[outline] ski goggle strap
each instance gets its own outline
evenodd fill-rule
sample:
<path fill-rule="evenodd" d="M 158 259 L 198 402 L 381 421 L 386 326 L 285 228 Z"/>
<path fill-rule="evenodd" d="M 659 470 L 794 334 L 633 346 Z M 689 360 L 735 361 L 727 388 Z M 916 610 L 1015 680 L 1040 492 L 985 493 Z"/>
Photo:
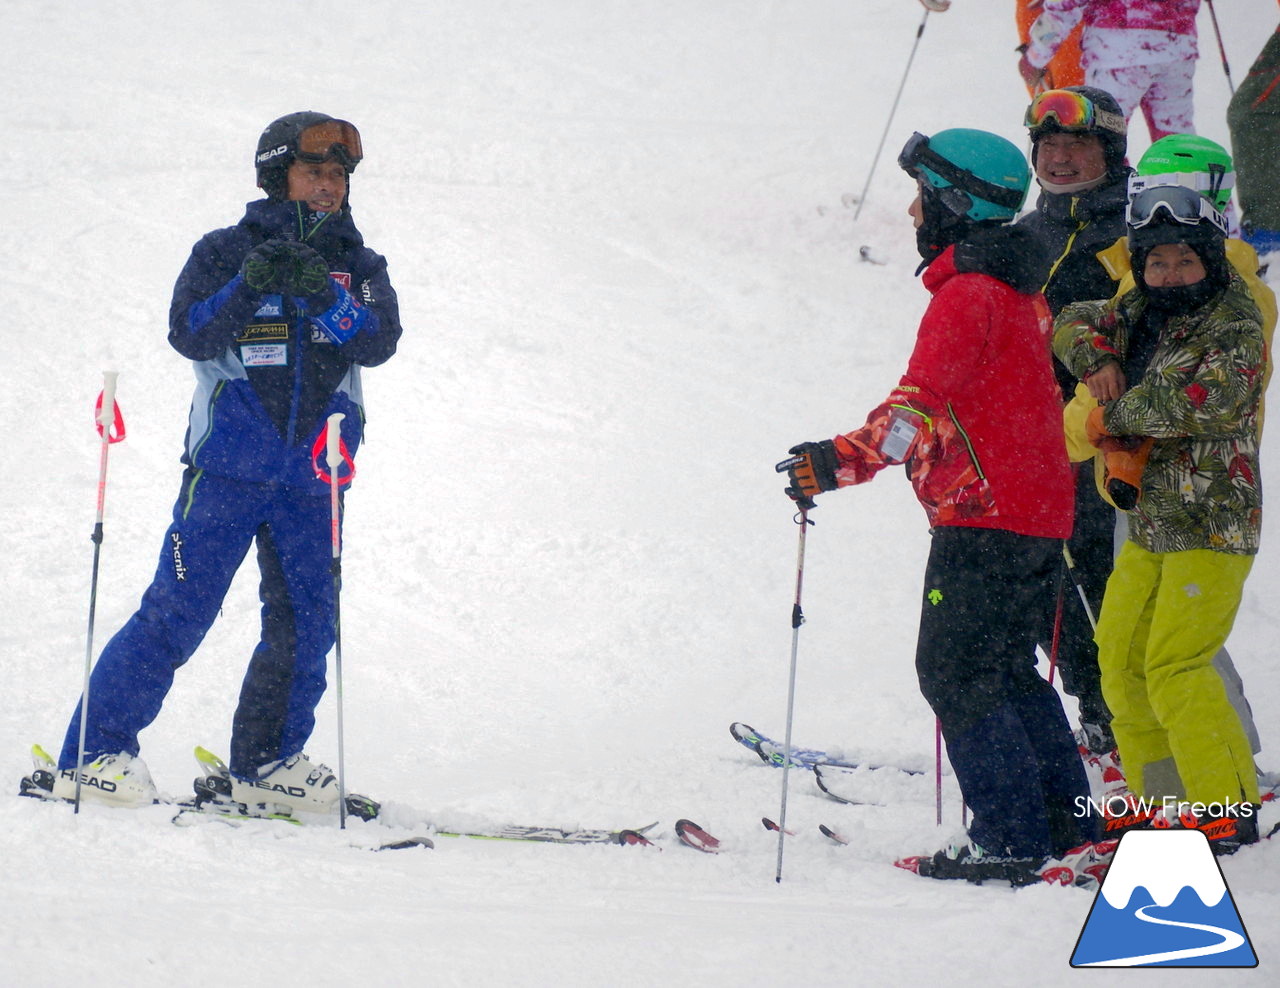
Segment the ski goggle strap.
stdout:
<path fill-rule="evenodd" d="M 1126 135 L 1127 129 L 1124 117 L 1099 108 L 1092 100 L 1082 94 L 1063 89 L 1054 89 L 1038 94 L 1029 106 L 1024 119 L 1024 125 L 1034 131 L 1051 122 L 1056 123 L 1060 129 L 1068 131 L 1089 131 L 1100 128 L 1122 135 Z"/>
<path fill-rule="evenodd" d="M 917 131 L 908 139 L 898 158 L 898 166 L 917 179 L 920 167 L 927 168 L 956 187 L 994 205 L 1016 210 L 1021 206 L 1025 196 L 1024 191 L 991 183 L 956 165 L 935 152 L 929 146 L 929 138 Z"/>
<path fill-rule="evenodd" d="M 331 157 L 336 157 L 351 171 L 363 158 L 361 139 L 357 128 L 349 122 L 335 119 L 312 125 L 301 131 L 298 137 L 295 155 L 298 159 L 312 163 L 320 163 Z"/>
<path fill-rule="evenodd" d="M 1131 176 L 1129 183 L 1129 194 L 1131 198 L 1144 189 L 1156 186 L 1182 186 L 1193 189 L 1205 195 L 1216 204 L 1225 192 L 1228 199 L 1234 187 L 1235 172 L 1227 172 L 1224 166 L 1217 164 L 1209 164 L 1206 171 L 1169 173 Z"/>
<path fill-rule="evenodd" d="M 1176 223 L 1189 226 L 1198 226 L 1202 220 L 1206 220 L 1225 237 L 1229 235 L 1228 225 L 1223 215 L 1200 193 L 1184 186 L 1152 186 L 1137 193 L 1129 202 L 1126 214 L 1126 222 L 1131 229 L 1141 229 L 1156 221 L 1162 213 Z"/>

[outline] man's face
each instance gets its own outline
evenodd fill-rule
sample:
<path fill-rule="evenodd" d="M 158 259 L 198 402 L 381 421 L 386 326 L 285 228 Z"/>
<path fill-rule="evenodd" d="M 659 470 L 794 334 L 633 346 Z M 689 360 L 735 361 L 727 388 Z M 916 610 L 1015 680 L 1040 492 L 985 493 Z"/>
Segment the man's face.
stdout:
<path fill-rule="evenodd" d="M 328 213 L 336 212 L 341 208 L 347 189 L 347 173 L 345 168 L 338 160 L 330 159 L 320 163 L 313 163 L 295 159 L 290 165 L 287 172 L 288 185 L 287 189 L 288 199 L 305 202 L 311 211 Z"/>
<path fill-rule="evenodd" d="M 1080 133 L 1060 132 L 1044 136 L 1037 142 L 1036 161 L 1036 174 L 1043 187 L 1051 191 L 1054 186 L 1079 186 L 1089 183 L 1099 183 L 1105 177 L 1107 168 L 1102 141 L 1097 135 Z"/>

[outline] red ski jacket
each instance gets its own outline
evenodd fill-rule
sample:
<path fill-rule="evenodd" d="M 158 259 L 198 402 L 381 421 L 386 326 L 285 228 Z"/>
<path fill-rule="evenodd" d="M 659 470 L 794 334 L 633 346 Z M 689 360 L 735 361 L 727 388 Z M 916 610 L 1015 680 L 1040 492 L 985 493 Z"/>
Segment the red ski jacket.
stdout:
<path fill-rule="evenodd" d="M 865 482 L 886 466 L 906 462 L 915 492 L 933 526 L 952 525 L 999 529 L 1032 536 L 1067 538 L 1073 526 L 1074 486 L 1065 446 L 1060 395 L 1051 365 L 1052 316 L 1034 278 L 1011 278 L 1022 290 L 1010 286 L 1004 266 L 1016 267 L 1023 244 L 1014 229 L 988 230 L 983 244 L 962 243 L 962 270 L 957 268 L 957 246 L 950 247 L 927 267 L 922 281 L 934 296 L 922 320 L 908 368 L 897 387 L 860 429 L 835 438 L 839 487 Z"/>

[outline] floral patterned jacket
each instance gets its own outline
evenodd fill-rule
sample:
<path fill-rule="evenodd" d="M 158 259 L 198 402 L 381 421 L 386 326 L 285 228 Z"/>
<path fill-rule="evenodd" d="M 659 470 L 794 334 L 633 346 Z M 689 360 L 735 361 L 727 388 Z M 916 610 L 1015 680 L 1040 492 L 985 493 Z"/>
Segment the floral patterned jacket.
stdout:
<path fill-rule="evenodd" d="M 1228 288 L 1194 311 L 1172 317 L 1165 326 L 1141 381 L 1104 409 L 1103 421 L 1107 431 L 1116 436 L 1150 436 L 1156 438 L 1143 475 L 1141 497 L 1129 517 L 1129 537 L 1142 548 L 1157 553 L 1201 549 L 1241 554 L 1256 554 L 1260 537 L 1262 493 L 1258 461 L 1257 422 L 1267 356 L 1259 310 L 1242 278 L 1234 273 Z M 1109 360 L 1123 361 L 1132 329 L 1142 317 L 1148 302 L 1137 289 L 1111 300 L 1076 303 L 1065 308 L 1055 321 L 1054 348 L 1057 357 L 1082 381 Z"/>

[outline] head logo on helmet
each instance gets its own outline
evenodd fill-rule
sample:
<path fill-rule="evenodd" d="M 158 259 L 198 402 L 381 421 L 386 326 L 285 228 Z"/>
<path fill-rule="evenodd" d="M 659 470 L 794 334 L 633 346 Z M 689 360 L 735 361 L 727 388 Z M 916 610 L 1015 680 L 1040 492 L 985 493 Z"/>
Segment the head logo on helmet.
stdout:
<path fill-rule="evenodd" d="M 1221 212 L 1226 210 L 1234 187 L 1234 170 L 1232 158 L 1223 146 L 1207 138 L 1191 134 L 1177 134 L 1164 137 L 1153 143 L 1142 156 L 1136 168 L 1137 174 L 1130 179 L 1129 191 L 1131 197 L 1146 188 L 1159 185 L 1179 185 L 1199 191 Z"/>
<path fill-rule="evenodd" d="M 254 162 L 258 186 L 272 199 L 283 200 L 287 198 L 287 170 L 296 159 L 317 162 L 333 159 L 343 164 L 349 175 L 363 158 L 359 132 L 352 124 L 315 111 L 300 111 L 283 116 L 269 124 L 258 140 Z"/>

